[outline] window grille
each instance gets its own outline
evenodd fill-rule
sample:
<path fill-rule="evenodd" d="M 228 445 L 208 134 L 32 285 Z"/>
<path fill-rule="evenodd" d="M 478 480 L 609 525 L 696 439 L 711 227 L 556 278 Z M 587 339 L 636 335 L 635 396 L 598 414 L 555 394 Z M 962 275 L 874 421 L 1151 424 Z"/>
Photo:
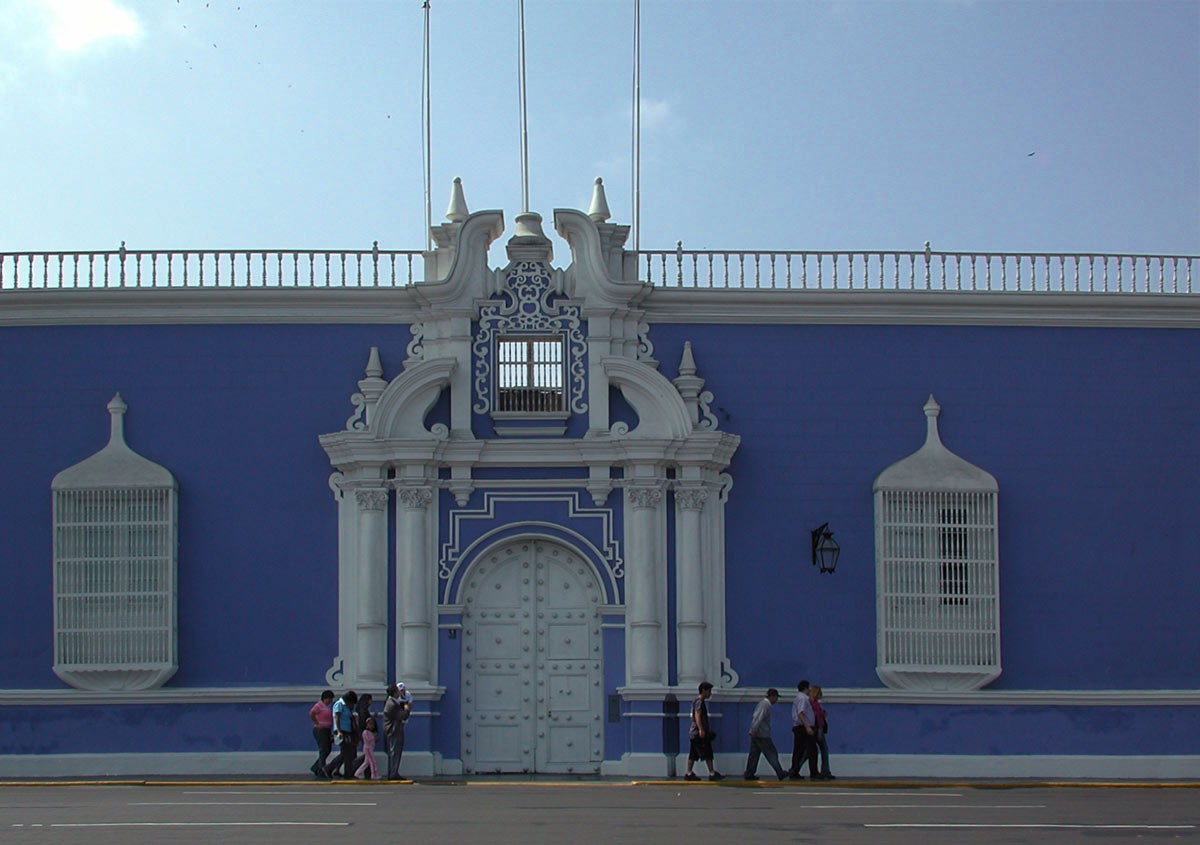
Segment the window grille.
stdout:
<path fill-rule="evenodd" d="M 497 340 L 498 373 L 497 378 L 498 410 L 502 412 L 535 413 L 557 413 L 565 411 L 564 372 L 564 340 L 559 337 L 504 337 Z"/>
<path fill-rule="evenodd" d="M 133 452 L 124 442 L 123 417 L 127 407 L 118 394 L 109 404 L 112 430 L 109 444 L 97 454 L 59 473 L 53 481 L 53 566 L 54 672 L 72 687 L 95 690 L 146 689 L 160 686 L 177 671 L 177 484 L 170 472 Z"/>
<path fill-rule="evenodd" d="M 920 450 L 882 472 L 875 483 L 877 610 L 877 673 L 887 686 L 906 689 L 953 690 L 978 689 L 998 677 L 1001 671 L 1000 648 L 997 519 L 998 486 L 991 475 L 956 456 L 942 445 L 937 429 L 938 406 L 931 396 L 924 409 L 928 419 L 927 440 Z"/>
<path fill-rule="evenodd" d="M 996 573 L 995 493 L 885 491 L 878 493 L 879 533 L 879 573 L 883 613 L 880 622 L 881 666 L 970 668 L 995 666 L 999 660 L 998 597 Z"/>
<path fill-rule="evenodd" d="M 118 664 L 128 669 L 156 670 L 174 664 L 175 544 L 175 497 L 172 489 L 114 489 L 56 491 L 54 497 L 55 537 L 55 665 L 66 671 L 94 671 Z"/>

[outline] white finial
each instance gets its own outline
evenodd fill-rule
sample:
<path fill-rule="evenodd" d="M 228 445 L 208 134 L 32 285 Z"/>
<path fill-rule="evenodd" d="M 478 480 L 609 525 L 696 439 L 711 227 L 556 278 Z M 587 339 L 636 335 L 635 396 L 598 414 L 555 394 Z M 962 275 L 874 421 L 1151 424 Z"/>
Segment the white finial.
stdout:
<path fill-rule="evenodd" d="M 594 187 L 588 214 L 589 218 L 596 223 L 601 223 L 607 221 L 612 216 L 608 206 L 602 180 L 599 176 L 594 181 Z"/>
<path fill-rule="evenodd" d="M 923 407 L 924 412 L 927 417 L 927 445 L 941 443 L 938 429 L 937 420 L 941 410 L 940 406 L 932 394 L 930 394 L 929 398 Z"/>
<path fill-rule="evenodd" d="M 454 177 L 451 198 L 445 216 L 452 223 L 460 223 L 466 220 L 469 215 L 468 207 L 465 198 L 460 177 Z"/>
<path fill-rule="evenodd" d="M 690 341 L 685 341 L 683 352 L 679 368 L 679 376 L 694 376 L 697 370 Z"/>
<path fill-rule="evenodd" d="M 110 444 L 116 444 L 125 445 L 123 433 L 123 417 L 129 408 L 118 391 L 106 406 L 111 416 Z"/>
<path fill-rule="evenodd" d="M 373 378 L 380 378 L 383 373 L 378 347 L 373 346 L 370 348 L 369 359 L 365 371 L 366 376 Z"/>

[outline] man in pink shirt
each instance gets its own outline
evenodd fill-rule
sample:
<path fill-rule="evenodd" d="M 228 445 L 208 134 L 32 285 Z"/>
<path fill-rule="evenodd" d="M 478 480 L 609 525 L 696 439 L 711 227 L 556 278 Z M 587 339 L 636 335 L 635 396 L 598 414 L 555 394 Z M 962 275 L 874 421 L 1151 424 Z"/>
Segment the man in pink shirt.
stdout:
<path fill-rule="evenodd" d="M 318 758 L 310 768 L 315 777 L 322 777 L 324 767 L 332 746 L 332 727 L 333 723 L 332 706 L 334 695 L 330 689 L 322 692 L 320 700 L 313 705 L 309 712 L 310 719 L 313 724 L 313 733 L 318 749 Z"/>

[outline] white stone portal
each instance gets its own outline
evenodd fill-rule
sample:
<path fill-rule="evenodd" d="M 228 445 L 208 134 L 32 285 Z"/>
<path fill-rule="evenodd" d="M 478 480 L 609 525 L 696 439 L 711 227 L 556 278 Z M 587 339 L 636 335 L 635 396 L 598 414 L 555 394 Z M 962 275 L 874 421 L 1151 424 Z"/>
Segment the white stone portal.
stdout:
<path fill-rule="evenodd" d="M 725 689 L 739 682 L 725 652 L 724 583 L 724 511 L 732 480 L 726 471 L 741 439 L 719 429 L 690 344 L 685 347 L 675 381 L 660 374 L 641 303 L 649 291 L 621 251 L 628 229 L 561 208 L 554 213 L 555 230 L 570 245 L 571 264 L 563 270 L 552 266 L 553 251 L 536 215 L 524 212 L 508 245 L 509 266 L 495 270 L 487 268 L 488 247 L 504 228 L 500 212 L 465 213 L 438 231 L 435 277 L 412 286 L 421 308 L 401 369 L 389 379 L 378 347 L 370 350 L 345 429 L 319 438 L 335 471 L 331 479 L 339 520 L 339 648 L 326 677 L 331 686 L 376 685 L 394 675 L 427 701 L 447 693 L 439 677 L 438 614 L 470 610 L 449 597 L 466 595 L 456 572 L 460 516 L 493 519 L 492 505 L 503 495 L 527 500 L 530 515 L 511 514 L 490 529 L 507 537 L 547 518 L 539 508 L 556 499 L 585 495 L 620 528 L 602 559 L 624 562 L 608 571 L 607 592 L 581 580 L 569 595 L 590 594 L 624 620 L 625 673 L 606 689 L 599 675 L 587 674 L 587 713 L 598 717 L 599 696 L 655 697 L 708 680 Z M 473 644 L 495 650 L 491 663 L 500 662 L 498 713 L 477 709 L 473 734 L 469 765 L 480 770 L 586 771 L 600 760 L 595 742 L 560 701 L 544 711 L 511 709 L 513 689 L 557 678 L 566 699 L 582 684 L 582 636 L 554 639 L 562 624 L 543 633 L 516 628 L 470 636 Z M 562 406 L 552 426 L 527 409 L 497 411 L 497 342 L 510 335 L 562 344 Z M 525 668 L 521 652 L 551 646 L 572 659 Z M 574 509 L 547 526 L 547 536 L 584 538 L 572 523 L 584 518 Z M 609 391 L 618 392 L 632 413 L 615 419 Z M 379 598 L 394 588 L 390 634 Z M 545 599 L 552 613 L 583 613 L 583 607 L 557 608 L 552 592 Z M 474 630 L 501 623 L 490 617 L 462 623 Z M 388 548 L 388 502 L 393 507 L 394 543 Z M 673 619 L 669 575 L 675 563 Z M 522 585 L 504 582 L 497 595 Z M 389 641 L 396 665 L 386 666 Z M 438 405 L 440 422 L 428 418 Z"/>

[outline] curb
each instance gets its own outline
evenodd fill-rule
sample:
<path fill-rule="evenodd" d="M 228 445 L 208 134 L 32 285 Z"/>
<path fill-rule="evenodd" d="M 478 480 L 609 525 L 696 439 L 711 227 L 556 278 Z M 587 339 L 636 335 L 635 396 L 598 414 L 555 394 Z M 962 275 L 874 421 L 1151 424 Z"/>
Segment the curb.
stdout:
<path fill-rule="evenodd" d="M 231 787 L 278 786 L 320 788 L 356 788 L 372 786 L 438 786 L 547 787 L 626 787 L 630 786 L 705 787 L 755 789 L 804 789 L 817 791 L 835 788 L 870 789 L 922 789 L 927 788 L 988 789 L 1073 788 L 1137 789 L 1200 789 L 1200 781 L 1078 781 L 1044 780 L 1001 781 L 899 780 L 839 780 L 835 783 L 823 782 L 819 785 L 800 781 L 747 781 L 731 778 L 718 782 L 705 780 L 693 782 L 680 778 L 662 779 L 542 781 L 536 780 L 479 780 L 452 778 L 448 779 L 412 780 L 315 781 L 294 779 L 246 780 L 93 779 L 0 781 L 0 787 L 100 787 L 104 786 L 139 787 Z"/>

